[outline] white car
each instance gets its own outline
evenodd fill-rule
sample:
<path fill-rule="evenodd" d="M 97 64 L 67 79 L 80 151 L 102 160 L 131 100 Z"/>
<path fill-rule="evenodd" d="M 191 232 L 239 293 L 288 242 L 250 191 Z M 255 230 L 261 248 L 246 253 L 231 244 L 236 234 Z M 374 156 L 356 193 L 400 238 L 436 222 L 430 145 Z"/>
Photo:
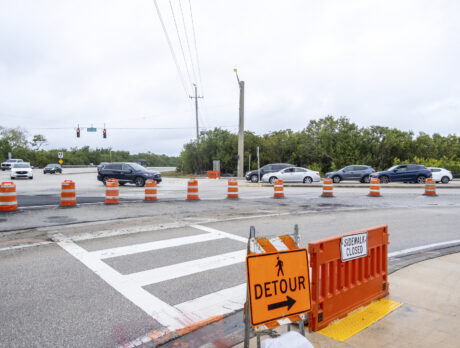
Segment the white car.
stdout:
<path fill-rule="evenodd" d="M 8 170 L 11 169 L 12 165 L 15 163 L 23 162 L 23 160 L 21 159 L 10 159 L 6 161 L 1 163 L 1 167 L 2 171 Z"/>
<path fill-rule="evenodd" d="M 33 172 L 30 163 L 24 162 L 20 163 L 15 163 L 12 165 L 10 175 L 11 179 L 22 178 L 34 179 L 33 178 Z"/>
<path fill-rule="evenodd" d="M 427 168 L 432 172 L 432 177 L 437 183 L 439 182 L 443 182 L 441 183 L 446 184 L 453 179 L 453 176 L 451 172 L 446 169 L 442 168 L 432 167 Z"/>
<path fill-rule="evenodd" d="M 300 167 L 288 167 L 277 172 L 267 173 L 262 178 L 262 182 L 268 182 L 273 184 L 275 179 L 281 179 L 285 182 L 301 182 L 309 184 L 313 182 L 318 182 L 321 180 L 320 173 L 306 168 Z"/>

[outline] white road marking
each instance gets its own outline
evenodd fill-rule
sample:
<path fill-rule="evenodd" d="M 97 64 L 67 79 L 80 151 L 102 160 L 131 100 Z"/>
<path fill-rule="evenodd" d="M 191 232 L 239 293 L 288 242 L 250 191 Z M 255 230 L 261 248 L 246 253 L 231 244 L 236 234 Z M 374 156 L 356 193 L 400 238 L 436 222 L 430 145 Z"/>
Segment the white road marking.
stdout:
<path fill-rule="evenodd" d="M 238 241 L 245 243 L 249 242 L 248 241 L 248 238 L 243 237 L 239 236 L 229 233 L 205 226 L 199 225 L 190 225 L 190 227 L 208 232 L 223 236 L 223 237 Z"/>
<path fill-rule="evenodd" d="M 204 234 L 190 236 L 157 241 L 139 244 L 129 245 L 128 246 L 99 250 L 90 252 L 90 254 L 99 259 L 103 259 L 116 257 L 123 256 L 150 251 L 162 249 L 203 242 L 215 240 L 225 238 L 224 236 L 213 233 L 208 233 Z"/>
<path fill-rule="evenodd" d="M 389 258 L 393 257 L 397 257 L 403 255 L 409 254 L 415 252 L 434 248 L 439 247 L 446 247 L 450 245 L 460 244 L 460 240 L 451 240 L 453 241 L 449 241 L 443 242 L 430 244 L 417 247 L 410 248 L 388 253 Z"/>
<path fill-rule="evenodd" d="M 134 273 L 126 275 L 127 278 L 139 286 L 144 286 L 161 282 L 210 270 L 244 262 L 247 254 L 246 250 L 241 250 L 239 251 L 231 252 L 214 256 L 199 259 L 162 267 Z"/>
<path fill-rule="evenodd" d="M 15 246 L 0 248 L 0 252 L 3 251 L 13 250 L 17 249 L 21 249 L 31 247 L 40 246 L 54 243 L 52 242 L 46 241 L 48 242 L 41 242 L 28 244 L 24 244 Z"/>

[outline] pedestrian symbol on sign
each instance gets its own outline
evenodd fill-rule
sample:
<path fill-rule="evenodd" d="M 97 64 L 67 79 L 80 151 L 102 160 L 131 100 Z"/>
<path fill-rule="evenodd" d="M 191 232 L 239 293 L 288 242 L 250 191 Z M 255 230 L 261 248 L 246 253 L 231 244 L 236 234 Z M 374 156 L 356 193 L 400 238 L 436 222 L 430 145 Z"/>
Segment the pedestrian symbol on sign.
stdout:
<path fill-rule="evenodd" d="M 63 158 L 63 152 L 58 152 L 58 158 L 61 159 Z"/>
<path fill-rule="evenodd" d="M 282 268 L 283 266 L 283 261 L 280 260 L 279 255 L 277 257 L 277 263 L 275 267 L 278 267 L 278 271 L 277 276 L 281 275 L 280 274 L 280 271 L 283 276 L 284 276 L 284 273 Z"/>

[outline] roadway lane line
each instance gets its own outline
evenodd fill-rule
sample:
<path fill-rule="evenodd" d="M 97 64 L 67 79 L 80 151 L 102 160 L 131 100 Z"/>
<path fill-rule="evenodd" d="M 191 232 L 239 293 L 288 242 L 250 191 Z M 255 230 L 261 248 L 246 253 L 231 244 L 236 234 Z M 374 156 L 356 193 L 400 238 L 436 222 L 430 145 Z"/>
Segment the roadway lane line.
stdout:
<path fill-rule="evenodd" d="M 248 241 L 248 238 L 243 237 L 239 236 L 229 233 L 212 228 L 206 226 L 198 225 L 190 225 L 190 227 L 204 231 L 212 233 L 223 236 L 223 238 L 227 238 L 245 243 L 249 242 Z"/>
<path fill-rule="evenodd" d="M 126 298 L 133 303 L 158 322 L 170 330 L 175 330 L 184 327 L 193 323 L 193 321 L 174 307 L 162 301 L 137 285 L 129 282 L 127 278 L 100 260 L 91 255 L 90 253 L 76 244 L 69 240 L 65 240 L 56 243 L 71 255 L 81 262 Z"/>
<path fill-rule="evenodd" d="M 182 237 L 164 240 L 131 245 L 126 246 L 100 250 L 90 252 L 91 255 L 99 259 L 104 259 L 123 256 L 156 250 L 203 242 L 226 238 L 225 236 L 214 233 L 207 233 L 205 234 L 195 235 L 186 237 Z"/>
<path fill-rule="evenodd" d="M 206 271 L 231 265 L 244 262 L 247 254 L 247 250 L 241 250 L 232 252 L 190 261 L 148 270 L 129 274 L 125 276 L 135 284 L 140 287 L 194 274 Z"/>
<path fill-rule="evenodd" d="M 388 253 L 388 258 L 397 257 L 403 255 L 409 254 L 415 252 L 434 248 L 439 247 L 447 247 L 451 245 L 460 244 L 460 240 L 451 240 L 453 241 L 449 241 L 443 242 L 430 244 L 417 247 L 410 248 Z"/>
<path fill-rule="evenodd" d="M 48 242 L 41 242 L 28 244 L 24 244 L 15 246 L 0 248 L 0 252 L 3 251 L 13 250 L 17 249 L 21 249 L 31 247 L 41 246 L 44 245 L 53 244 L 53 242 L 46 241 Z"/>

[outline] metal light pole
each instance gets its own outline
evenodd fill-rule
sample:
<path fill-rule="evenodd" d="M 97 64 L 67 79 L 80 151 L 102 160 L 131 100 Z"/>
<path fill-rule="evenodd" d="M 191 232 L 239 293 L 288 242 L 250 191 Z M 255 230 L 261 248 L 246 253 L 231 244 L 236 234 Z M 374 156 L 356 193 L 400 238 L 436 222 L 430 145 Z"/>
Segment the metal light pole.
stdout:
<path fill-rule="evenodd" d="M 244 88 L 245 84 L 244 81 L 240 81 L 237 73 L 237 69 L 234 69 L 237 79 L 240 91 L 239 106 L 239 121 L 238 144 L 238 151 L 237 174 L 238 177 L 244 177 Z"/>

